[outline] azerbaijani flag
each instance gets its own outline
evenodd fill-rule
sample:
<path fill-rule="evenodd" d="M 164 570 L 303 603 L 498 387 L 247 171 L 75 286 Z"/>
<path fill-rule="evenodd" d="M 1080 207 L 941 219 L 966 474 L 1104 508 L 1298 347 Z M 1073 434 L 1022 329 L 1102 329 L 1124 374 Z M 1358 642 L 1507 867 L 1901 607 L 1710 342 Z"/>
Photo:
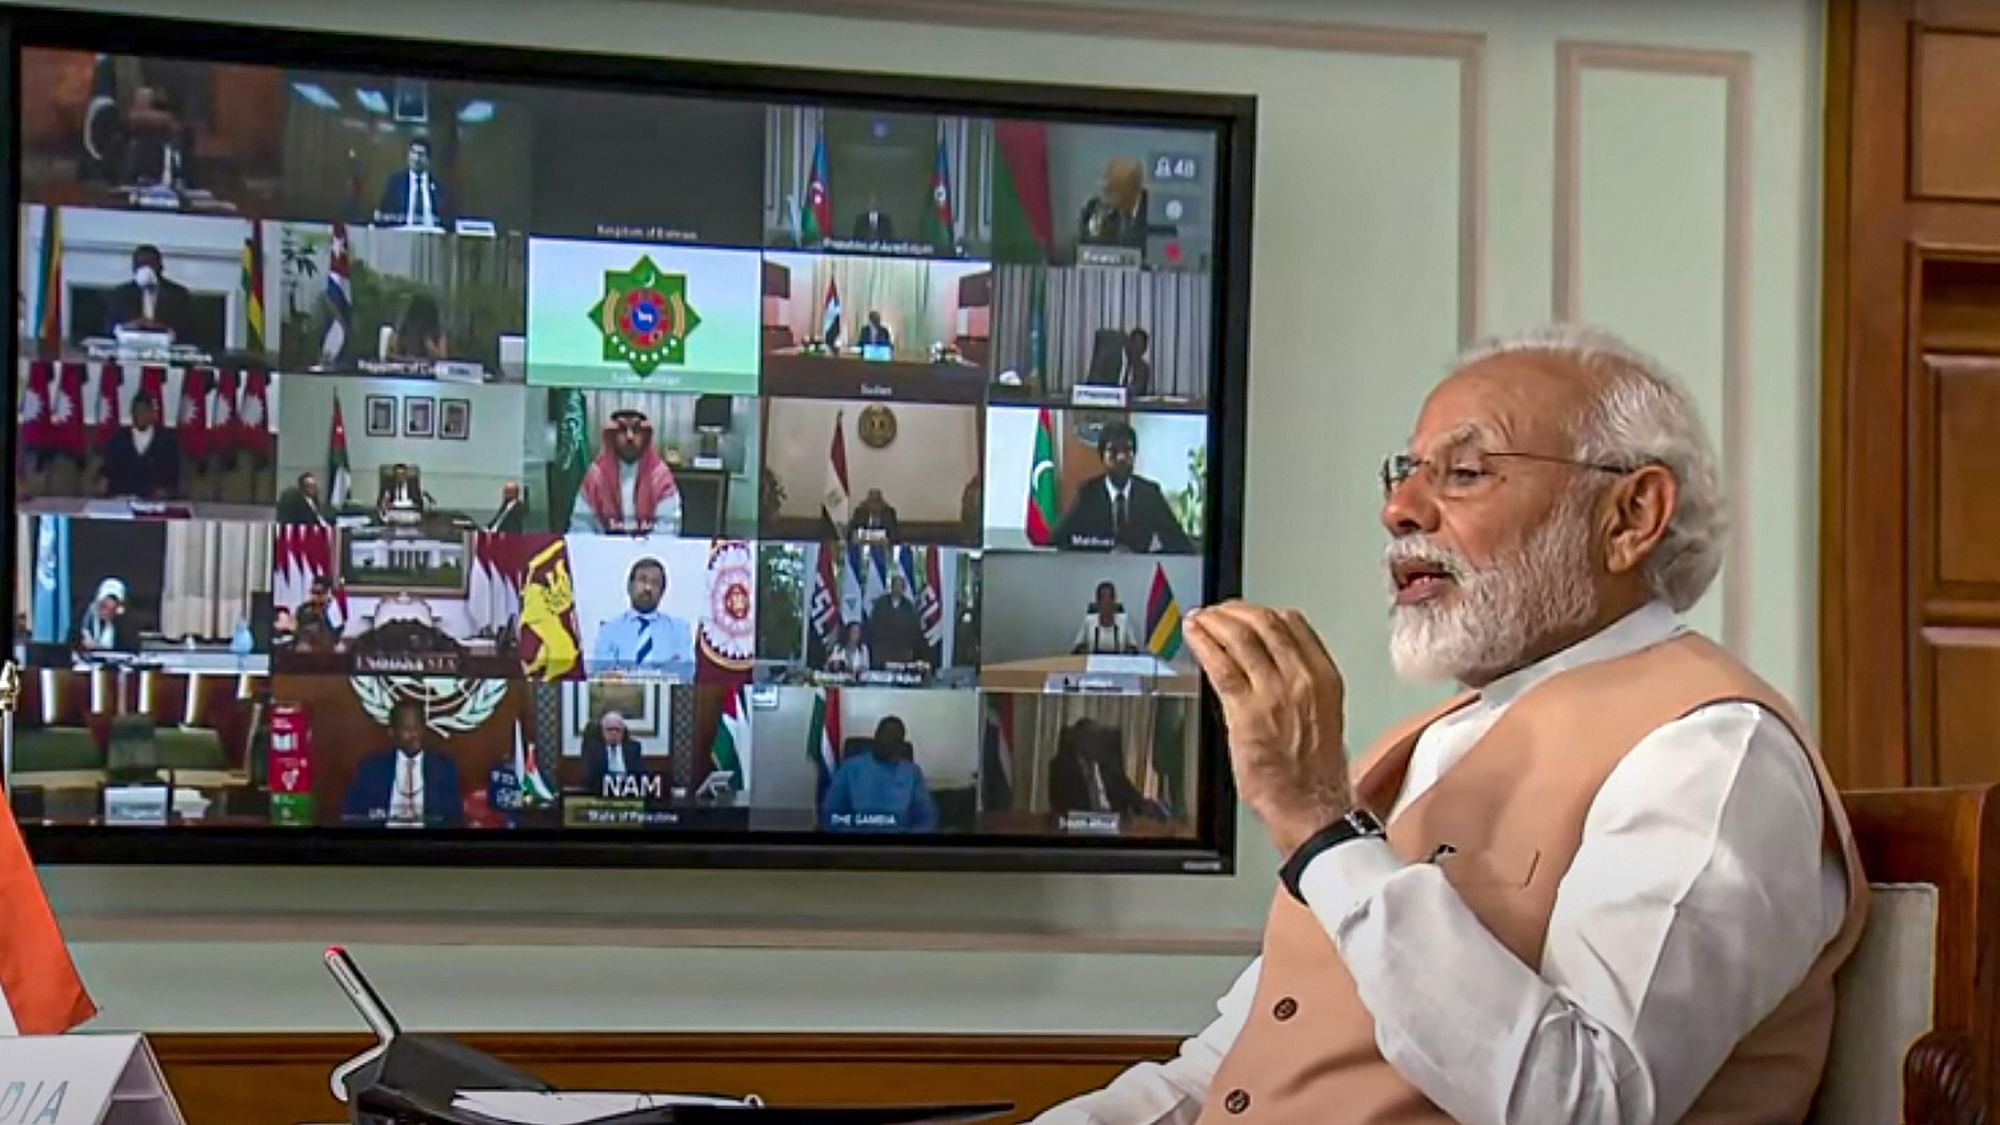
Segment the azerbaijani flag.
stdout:
<path fill-rule="evenodd" d="M 7 920 L 0 928 L 0 1035 L 50 1035 L 63 1033 L 96 1015 L 96 1009 L 75 968 L 7 800 L 0 800 L 0 916 Z"/>
<path fill-rule="evenodd" d="M 809 728 L 806 752 L 815 769 L 817 777 L 817 793 L 816 804 L 823 804 L 837 766 L 840 737 L 839 704 L 839 688 L 825 688 L 816 696 Z"/>
<path fill-rule="evenodd" d="M 934 248 L 948 252 L 955 247 L 955 226 L 951 198 L 948 155 L 944 139 L 940 137 L 936 151 L 936 159 L 929 190 L 932 206 L 926 213 L 924 240 Z"/>
<path fill-rule="evenodd" d="M 718 723 L 711 753 L 713 769 L 732 771 L 731 788 L 737 792 L 748 792 L 749 781 L 744 751 L 748 749 L 749 735 L 747 694 L 750 688 L 746 682 L 726 697 L 722 714 Z"/>
<path fill-rule="evenodd" d="M 1059 518 L 1055 461 L 1054 457 L 1055 443 L 1054 421 L 1050 410 L 1044 406 L 1040 411 L 1029 480 L 1025 529 L 1031 544 L 1042 547 L 1051 546 Z"/>
<path fill-rule="evenodd" d="M 1179 654 L 1183 641 L 1181 611 L 1162 564 L 1157 563 L 1147 603 L 1145 644 L 1148 650 L 1161 660 L 1172 660 Z"/>
<path fill-rule="evenodd" d="M 828 162 L 824 133 L 816 139 L 812 168 L 800 217 L 800 246 L 812 248 L 831 236 L 832 220 L 829 190 Z"/>

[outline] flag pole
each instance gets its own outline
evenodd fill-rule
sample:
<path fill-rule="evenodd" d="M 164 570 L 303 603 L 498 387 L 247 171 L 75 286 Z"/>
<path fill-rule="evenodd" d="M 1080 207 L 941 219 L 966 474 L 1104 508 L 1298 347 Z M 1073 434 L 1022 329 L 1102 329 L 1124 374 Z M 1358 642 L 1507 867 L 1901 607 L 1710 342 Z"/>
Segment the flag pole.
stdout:
<path fill-rule="evenodd" d="M 21 684 L 21 676 L 18 664 L 10 658 L 0 668 L 0 790 L 11 792 L 14 751 L 15 715 Z"/>

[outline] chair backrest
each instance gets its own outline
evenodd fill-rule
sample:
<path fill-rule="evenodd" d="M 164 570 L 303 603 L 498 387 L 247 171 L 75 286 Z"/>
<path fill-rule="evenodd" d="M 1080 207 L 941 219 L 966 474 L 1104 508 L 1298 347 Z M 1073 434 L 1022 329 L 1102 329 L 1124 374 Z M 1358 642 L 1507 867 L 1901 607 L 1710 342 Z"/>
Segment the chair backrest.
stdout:
<path fill-rule="evenodd" d="M 2000 785 L 1937 789 L 1860 791 L 1842 794 L 1864 866 L 1877 891 L 1870 908 L 1869 931 L 1838 983 L 1841 1006 L 1828 1073 L 1813 1120 L 1824 1123 L 1897 1120 L 1882 1114 L 1895 1104 L 1881 1086 L 1893 1058 L 1901 1057 L 1901 1121 L 1961 1125 L 1987 1121 L 1991 1107 L 2000 1106 Z"/>

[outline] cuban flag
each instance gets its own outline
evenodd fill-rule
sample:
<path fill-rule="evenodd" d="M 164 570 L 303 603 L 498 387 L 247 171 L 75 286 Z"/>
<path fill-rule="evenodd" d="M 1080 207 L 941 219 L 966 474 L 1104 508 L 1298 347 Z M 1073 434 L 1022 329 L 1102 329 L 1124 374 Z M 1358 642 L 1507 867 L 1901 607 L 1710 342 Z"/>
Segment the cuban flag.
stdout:
<path fill-rule="evenodd" d="M 328 259 L 326 297 L 329 313 L 321 354 L 322 362 L 328 365 L 336 364 L 344 351 L 352 318 L 352 292 L 349 263 L 349 240 L 345 224 L 337 221 L 333 226 L 333 235 Z"/>

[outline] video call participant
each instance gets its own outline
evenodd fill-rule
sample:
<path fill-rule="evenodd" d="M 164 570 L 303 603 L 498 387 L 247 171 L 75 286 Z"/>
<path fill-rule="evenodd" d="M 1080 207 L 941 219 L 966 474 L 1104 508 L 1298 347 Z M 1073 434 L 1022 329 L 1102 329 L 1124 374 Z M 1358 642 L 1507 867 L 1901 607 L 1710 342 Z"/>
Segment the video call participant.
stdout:
<path fill-rule="evenodd" d="M 822 807 L 822 823 L 829 827 L 881 830 L 930 831 L 937 827 L 938 814 L 900 717 L 886 716 L 879 721 L 874 736 L 865 749 L 846 758 L 835 772 Z M 860 823 L 840 823 L 834 816 L 855 817 Z"/>
<path fill-rule="evenodd" d="M 395 703 L 390 722 L 391 748 L 361 760 L 341 806 L 343 823 L 397 825 L 454 828 L 463 824 L 463 804 L 456 765 L 448 756 L 424 748 L 424 709 L 416 700 L 402 699 Z"/>
<path fill-rule="evenodd" d="M 128 592 L 125 582 L 117 577 L 105 577 L 99 584 L 91 600 L 72 631 L 71 646 L 76 653 L 83 656 L 105 652 L 134 653 L 139 652 L 139 641 L 136 631 L 126 616 Z"/>
<path fill-rule="evenodd" d="M 341 631 L 332 624 L 331 587 L 325 576 L 316 576 L 312 579 L 306 600 L 295 609 L 293 620 L 293 650 L 300 653 L 325 653 L 335 651 Z"/>
<path fill-rule="evenodd" d="M 1145 329 L 1136 327 L 1125 333 L 1122 345 L 1116 352 L 1107 350 L 1096 356 L 1086 381 L 1092 385 L 1122 387 L 1133 397 L 1146 397 L 1152 392 L 1153 367 L 1146 354 L 1150 345 L 1150 335 Z"/>
<path fill-rule="evenodd" d="M 503 484 L 501 492 L 501 502 L 484 529 L 489 532 L 519 533 L 523 530 L 525 515 L 525 506 L 520 497 L 520 486 L 518 481 L 510 480 Z"/>
<path fill-rule="evenodd" d="M 390 522 L 393 513 L 413 513 L 420 517 L 427 509 L 427 501 L 422 489 L 413 477 L 408 464 L 398 463 L 392 467 L 390 479 L 378 492 L 376 507 L 376 515 L 379 522 Z"/>
<path fill-rule="evenodd" d="M 114 432 L 105 449 L 101 473 L 107 496 L 146 499 L 173 498 L 180 494 L 181 459 L 177 439 L 172 432 L 159 425 L 158 404 L 142 393 L 133 399 L 130 410 L 131 423 Z"/>
<path fill-rule="evenodd" d="M 599 720 L 597 738 L 586 738 L 582 749 L 589 792 L 593 794 L 614 795 L 605 793 L 606 779 L 620 780 L 641 775 L 647 772 L 641 756 L 642 746 L 637 740 L 630 737 L 626 720 L 622 714 L 614 710 L 605 713 Z"/>
<path fill-rule="evenodd" d="M 1159 815 L 1158 806 L 1144 797 L 1126 773 L 1124 763 L 1121 731 L 1084 717 L 1063 730 L 1058 739 L 1058 749 L 1051 761 L 1048 785 L 1051 810 L 1059 815 L 1077 812 L 1109 813 L 1131 817 L 1151 817 Z"/>
<path fill-rule="evenodd" d="M 879 310 L 870 310 L 867 315 L 867 321 L 862 327 L 856 342 L 858 347 L 865 349 L 874 346 L 893 349 L 893 340 L 890 331 L 883 322 Z"/>
<path fill-rule="evenodd" d="M 663 561 L 647 555 L 632 562 L 627 574 L 628 609 L 600 623 L 594 645 L 592 662 L 601 668 L 629 668 L 656 671 L 690 680 L 694 677 L 694 632 L 688 623 L 660 609 L 670 580 Z"/>
<path fill-rule="evenodd" d="M 334 519 L 322 506 L 317 476 L 308 471 L 299 475 L 294 485 L 287 488 L 280 494 L 276 507 L 276 519 L 279 524 L 334 527 Z"/>
<path fill-rule="evenodd" d="M 847 622 L 841 630 L 840 643 L 829 653 L 826 664 L 826 672 L 859 677 L 870 669 L 870 651 L 864 640 L 864 630 L 861 622 Z"/>
<path fill-rule="evenodd" d="M 646 414 L 630 409 L 615 411 L 604 424 L 600 453 L 585 472 L 571 519 L 570 532 L 629 535 L 679 534 L 682 505 L 674 475 L 654 445 L 654 430 Z"/>
<path fill-rule="evenodd" d="M 1833 980 L 1862 932 L 1869 895 L 1840 799 L 1788 702 L 1731 655 L 1678 618 L 1710 589 L 1726 551 L 1716 460 L 1684 384 L 1610 335 L 1567 324 L 1475 348 L 1425 400 L 1406 451 L 1384 463 L 1385 569 L 1391 584 L 1390 656 L 1399 676 L 1464 684 L 1459 696 L 1400 725 L 1348 767 L 1342 671 L 1302 614 L 1236 603 L 1194 611 L 1184 636 L 1221 700 L 1237 790 L 1287 861 L 1265 930 L 1264 952 L 1218 1005 L 1220 1017 L 1163 1066 L 1145 1064 L 1038 1119 L 1046 1125 L 1237 1119 L 1249 1122 L 1327 1120 L 1329 1107 L 1367 1106 L 1344 1120 L 1578 1122 L 1807 1121 L 1827 1062 L 1838 1004 Z"/>
<path fill-rule="evenodd" d="M 862 543 L 885 543 L 898 541 L 901 537 L 897 509 L 887 502 L 880 488 L 871 488 L 851 513 L 848 528 L 849 538 Z"/>
<path fill-rule="evenodd" d="M 889 576 L 888 590 L 874 601 L 868 613 L 868 630 L 871 641 L 871 650 L 876 666 L 886 668 L 929 661 L 929 650 L 922 622 L 915 602 L 908 594 L 906 581 L 900 572 Z"/>
<path fill-rule="evenodd" d="M 441 310 L 435 298 L 425 293 L 417 292 L 410 295 L 392 332 L 388 346 L 389 358 L 401 360 L 439 360 L 451 358 Z"/>
<path fill-rule="evenodd" d="M 1119 601 L 1115 585 L 1107 581 L 1098 584 L 1095 593 L 1095 606 L 1084 618 L 1073 641 L 1072 654 L 1137 654 L 1140 644 Z"/>
<path fill-rule="evenodd" d="M 1144 250 L 1148 231 L 1146 216 L 1148 194 L 1143 185 L 1144 171 L 1139 161 L 1129 157 L 1117 157 L 1109 161 L 1105 169 L 1098 194 L 1087 201 L 1079 217 L 1078 242 L 1085 245 L 1116 246 Z"/>
<path fill-rule="evenodd" d="M 450 226 L 452 213 L 447 192 L 431 170 L 431 145 L 427 138 L 415 137 L 407 145 L 405 169 L 390 174 L 385 180 L 375 215 L 375 224 L 424 229 L 440 229 Z"/>
<path fill-rule="evenodd" d="M 1110 421 L 1101 428 L 1097 447 L 1106 471 L 1083 482 L 1071 506 L 1059 522 L 1052 541 L 1059 547 L 1074 550 L 1111 550 L 1144 553 L 1191 553 L 1194 548 L 1156 482 L 1134 473 L 1138 442 L 1134 427 L 1123 421 Z"/>
<path fill-rule="evenodd" d="M 868 199 L 868 207 L 856 217 L 852 230 L 852 238 L 856 240 L 886 242 L 895 241 L 894 225 L 888 213 L 879 209 L 879 199 L 871 194 Z"/>
<path fill-rule="evenodd" d="M 193 302 L 189 289 L 167 278 L 163 254 L 155 245 L 145 244 L 134 248 L 131 260 L 134 278 L 113 288 L 106 299 L 105 334 L 115 336 L 119 330 L 170 333 L 177 342 L 186 342 L 195 332 Z"/>

